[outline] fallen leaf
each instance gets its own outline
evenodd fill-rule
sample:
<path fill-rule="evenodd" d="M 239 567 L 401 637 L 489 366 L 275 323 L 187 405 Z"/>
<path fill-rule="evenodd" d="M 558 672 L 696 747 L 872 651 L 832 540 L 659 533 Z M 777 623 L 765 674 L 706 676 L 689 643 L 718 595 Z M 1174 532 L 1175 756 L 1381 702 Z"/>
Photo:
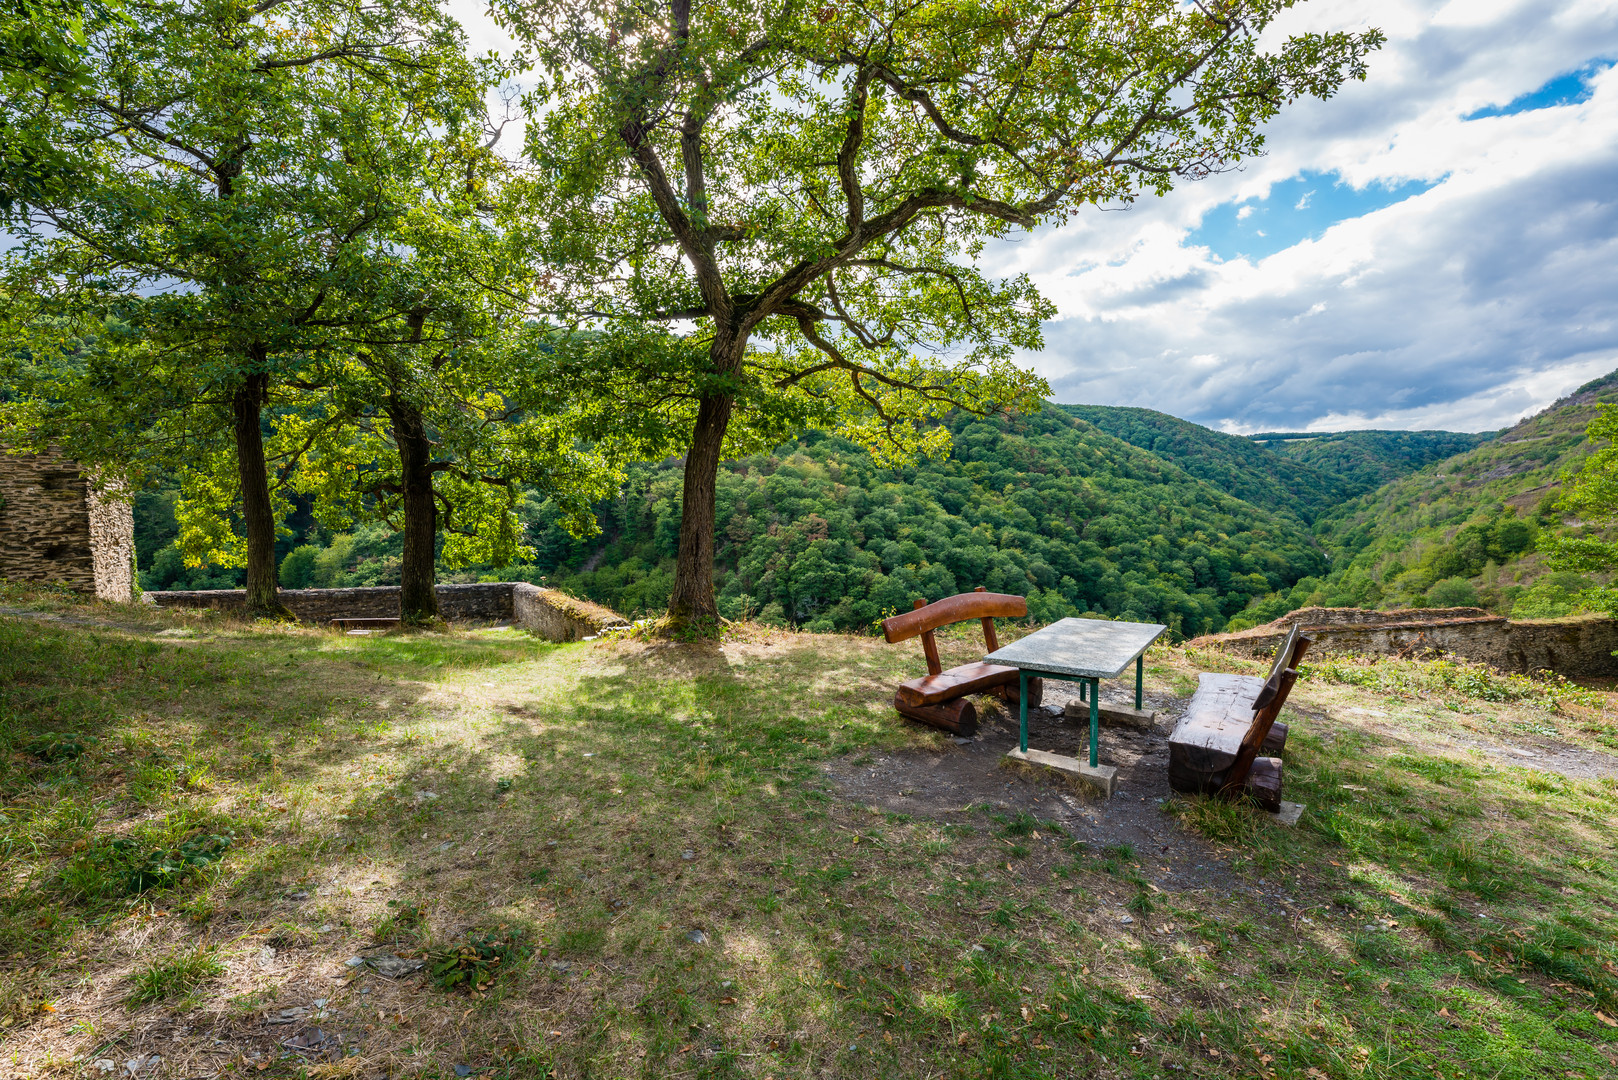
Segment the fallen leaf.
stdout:
<path fill-rule="evenodd" d="M 1031 1023 L 1033 1020 L 1033 1013 L 1027 1005 L 1023 1005 L 1020 1009 L 1020 1012 L 1025 1022 Z"/>
<path fill-rule="evenodd" d="M 969 1036 L 965 1031 L 958 1034 L 956 1041 L 958 1046 L 965 1046 L 969 1040 Z"/>
<path fill-rule="evenodd" d="M 725 1005 L 732 1005 L 736 1004 L 737 1000 L 736 998 L 727 996 L 720 999 L 718 1004 Z"/>
<path fill-rule="evenodd" d="M 1595 1011 L 1594 1016 L 1601 1022 L 1610 1027 L 1618 1027 L 1618 1021 L 1604 1013 L 1600 1011 Z"/>
<path fill-rule="evenodd" d="M 1452 1016 L 1447 1008 L 1440 1008 L 1438 1015 L 1446 1017 Z"/>

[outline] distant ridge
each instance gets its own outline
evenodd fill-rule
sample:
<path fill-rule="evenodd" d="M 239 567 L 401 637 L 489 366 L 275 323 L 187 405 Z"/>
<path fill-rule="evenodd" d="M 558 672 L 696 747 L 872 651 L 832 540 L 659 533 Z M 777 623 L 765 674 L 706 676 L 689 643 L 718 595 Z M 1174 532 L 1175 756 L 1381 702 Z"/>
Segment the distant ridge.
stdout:
<path fill-rule="evenodd" d="M 1346 479 L 1357 496 L 1415 472 L 1432 463 L 1472 450 L 1495 437 L 1497 433 L 1465 433 L 1435 430 L 1414 431 L 1365 429 L 1339 432 L 1271 432 L 1246 437 L 1281 456 Z"/>
<path fill-rule="evenodd" d="M 1140 449 L 1146 450 L 1227 494 L 1266 509 L 1308 523 L 1369 487 L 1356 485 L 1304 463 L 1279 455 L 1244 437 L 1220 432 L 1170 415 L 1146 408 L 1085 405 L 1060 405 L 1056 408 Z"/>

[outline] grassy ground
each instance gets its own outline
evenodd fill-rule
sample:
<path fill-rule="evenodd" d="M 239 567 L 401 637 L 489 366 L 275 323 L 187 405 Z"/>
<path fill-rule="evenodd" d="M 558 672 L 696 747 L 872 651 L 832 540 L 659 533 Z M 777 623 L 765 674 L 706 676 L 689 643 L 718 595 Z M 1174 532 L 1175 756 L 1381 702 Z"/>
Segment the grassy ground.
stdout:
<path fill-rule="evenodd" d="M 1616 698 L 1418 664 L 1316 667 L 1293 695 L 1286 795 L 1310 805 L 1299 829 L 1276 827 L 1241 809 L 1194 801 L 1166 804 L 1162 829 L 1199 831 L 1229 885 L 1192 893 L 1160 890 L 1149 851 L 1083 846 L 1054 824 L 978 806 L 938 821 L 881 814 L 837 798 L 820 769 L 829 758 L 871 752 L 955 752 L 943 736 L 899 722 L 888 706 L 893 682 L 920 667 L 915 650 L 865 639 L 750 632 L 716 647 L 610 642 L 554 646 L 508 631 L 361 638 L 148 613 L 120 628 L 0 617 L 0 1077 L 104 1076 L 92 1062 L 146 1060 L 141 1076 L 851 1077 L 932 1076 L 1594 1077 L 1618 1074 L 1618 959 L 1614 780 L 1569 778 L 1504 765 L 1476 745 L 1539 740 L 1595 751 L 1612 740 Z M 1195 670 L 1241 662 L 1162 649 L 1150 655 L 1149 690 L 1189 693 Z M 429 960 L 429 971 L 394 980 L 344 961 L 378 952 Z M 40 608 L 65 604 L 12 593 L 0 602 Z M 971 655 L 963 635 L 945 653 Z"/>

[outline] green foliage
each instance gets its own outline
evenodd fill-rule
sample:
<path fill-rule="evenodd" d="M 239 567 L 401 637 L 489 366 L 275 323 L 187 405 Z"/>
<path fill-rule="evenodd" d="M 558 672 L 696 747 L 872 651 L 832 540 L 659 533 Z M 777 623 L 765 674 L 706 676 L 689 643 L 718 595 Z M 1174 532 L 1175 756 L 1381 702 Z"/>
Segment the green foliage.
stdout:
<path fill-rule="evenodd" d="M 513 936 L 474 932 L 468 935 L 466 942 L 452 947 L 432 957 L 429 962 L 429 973 L 433 983 L 446 990 L 463 989 L 474 996 L 485 989 L 500 977 L 501 973 L 530 954 L 531 949 Z"/>
<path fill-rule="evenodd" d="M 1425 597 L 1426 605 L 1435 608 L 1475 607 L 1479 602 L 1479 591 L 1471 582 L 1461 577 L 1449 577 L 1437 582 L 1427 590 Z"/>
<path fill-rule="evenodd" d="M 178 949 L 138 970 L 131 977 L 134 988 L 129 997 L 130 1005 L 139 1005 L 189 994 L 196 990 L 208 979 L 225 973 L 226 967 L 218 958 L 213 949 L 199 945 L 194 947 Z"/>
<path fill-rule="evenodd" d="M 1564 702 L 1590 707 L 1599 707 L 1599 696 L 1553 673 L 1540 673 L 1533 676 L 1499 672 L 1479 662 L 1450 658 L 1427 661 L 1410 661 L 1377 657 L 1334 658 L 1317 663 L 1305 662 L 1299 669 L 1300 679 L 1357 686 L 1408 697 L 1457 695 L 1483 701 L 1519 703 L 1554 712 Z"/>
<path fill-rule="evenodd" d="M 126 890 L 131 893 L 139 893 L 152 888 L 172 886 L 187 875 L 221 858 L 234 841 L 231 835 L 204 834 L 191 837 L 176 846 L 150 852 L 140 859 L 126 877 Z M 135 850 L 134 841 L 121 839 L 113 842 L 113 849 L 125 852 Z"/>
<path fill-rule="evenodd" d="M 1584 575 L 1564 571 L 1545 574 L 1517 596 L 1510 611 L 1511 617 L 1518 619 L 1562 618 L 1581 610 L 1583 596 L 1592 586 L 1591 579 Z"/>
<path fill-rule="evenodd" d="M 1318 552 L 1298 525 L 1225 495 L 1179 470 L 1052 408 L 1014 421 L 951 417 L 954 450 L 948 460 L 889 470 L 848 440 L 816 435 L 729 464 L 718 476 L 717 563 L 721 614 L 820 630 L 869 630 L 875 620 L 908 608 L 915 597 L 934 599 L 978 586 L 1029 596 L 1031 615 L 1041 621 L 1086 613 L 1166 623 L 1185 636 L 1214 630 L 1251 598 L 1324 569 Z M 536 524 L 534 576 L 627 613 L 660 610 L 670 585 L 681 509 L 679 471 L 669 464 L 635 471 L 621 498 L 600 510 L 608 538 L 602 545 L 584 545 L 542 515 Z"/>
<path fill-rule="evenodd" d="M 1262 433 L 1248 437 L 1280 456 L 1347 481 L 1353 495 L 1371 491 L 1410 474 L 1426 466 L 1473 449 L 1494 437 L 1494 433 L 1473 434 L 1431 430 L 1421 431 L 1395 431 L 1367 430 L 1326 433 Z"/>
<path fill-rule="evenodd" d="M 1232 496 L 1277 513 L 1295 516 L 1307 523 L 1367 488 L 1347 482 L 1340 476 L 1288 459 L 1249 438 L 1226 434 L 1149 409 L 1065 404 L 1059 408 L 1133 445 L 1149 451 Z"/>
<path fill-rule="evenodd" d="M 25 751 L 42 761 L 54 764 L 76 760 L 99 741 L 95 736 L 80 734 L 60 734 L 52 733 L 39 736 L 28 742 L 24 747 Z"/>
<path fill-rule="evenodd" d="M 1592 445 L 1605 439 L 1606 445 L 1596 447 L 1567 485 L 1557 507 L 1580 517 L 1578 529 L 1560 535 L 1547 545 L 1546 562 L 1559 570 L 1610 573 L 1618 569 L 1618 540 L 1610 539 L 1618 525 L 1618 405 L 1601 403 L 1585 431 Z M 1578 600 L 1589 608 L 1618 616 L 1618 590 L 1611 586 L 1586 585 Z"/>

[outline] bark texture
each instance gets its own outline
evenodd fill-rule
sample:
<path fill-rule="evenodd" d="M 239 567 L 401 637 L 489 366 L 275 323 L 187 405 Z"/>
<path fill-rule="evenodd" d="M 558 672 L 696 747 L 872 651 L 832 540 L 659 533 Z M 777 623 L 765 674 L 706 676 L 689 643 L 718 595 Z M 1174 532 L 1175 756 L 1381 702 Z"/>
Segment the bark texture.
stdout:
<path fill-rule="evenodd" d="M 389 414 L 395 440 L 400 454 L 403 516 L 403 546 L 401 570 L 400 617 L 404 625 L 418 625 L 438 622 L 440 614 L 435 587 L 435 570 L 437 522 L 432 463 L 432 445 L 420 410 L 410 403 L 396 398 L 389 405 Z"/>
<path fill-rule="evenodd" d="M 268 394 L 269 378 L 265 373 L 249 375 L 231 397 L 242 509 L 247 542 L 246 589 L 245 608 L 251 617 L 290 618 L 290 613 L 280 601 L 275 553 L 276 525 L 270 494 L 261 425 L 261 412 Z"/>
<path fill-rule="evenodd" d="M 705 632 L 718 627 L 719 619 L 714 589 L 714 532 L 716 512 L 716 479 L 734 399 L 727 395 L 704 397 L 700 402 L 689 451 L 685 463 L 681 521 L 674 588 L 670 598 L 667 619 L 672 629 Z"/>

